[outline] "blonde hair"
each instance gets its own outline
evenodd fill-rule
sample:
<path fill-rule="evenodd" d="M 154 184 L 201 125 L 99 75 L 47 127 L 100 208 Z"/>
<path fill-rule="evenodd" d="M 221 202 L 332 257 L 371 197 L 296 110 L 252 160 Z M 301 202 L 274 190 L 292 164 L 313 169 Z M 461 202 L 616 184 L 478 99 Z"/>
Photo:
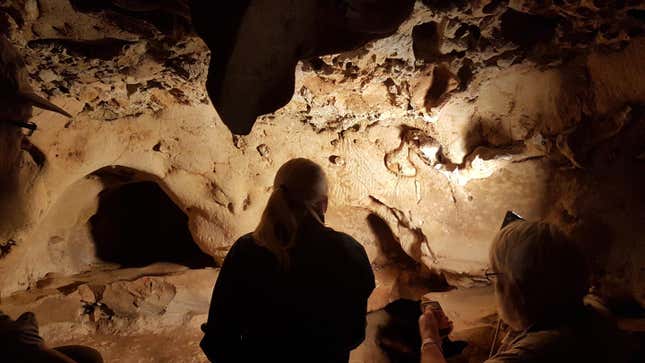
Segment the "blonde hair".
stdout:
<path fill-rule="evenodd" d="M 496 237 L 490 251 L 491 268 L 500 274 L 499 278 L 516 290 L 517 294 L 510 293 L 501 298 L 512 300 L 505 303 L 506 307 L 514 310 L 515 315 L 530 323 L 534 323 L 561 314 L 565 314 L 570 309 L 580 305 L 589 287 L 589 274 L 585 257 L 578 245 L 569 239 L 554 225 L 542 222 L 516 221 L 502 229 Z"/>
<path fill-rule="evenodd" d="M 323 225 L 321 216 L 314 210 L 315 206 L 327 198 L 327 183 L 324 171 L 319 165 L 307 159 L 299 158 L 287 161 L 278 171 L 274 180 L 273 191 L 262 214 L 260 222 L 252 235 L 256 243 L 268 249 L 276 256 L 281 267 L 288 268 L 290 263 L 289 256 L 289 250 L 296 244 L 299 230 L 303 220 L 309 215 Z"/>

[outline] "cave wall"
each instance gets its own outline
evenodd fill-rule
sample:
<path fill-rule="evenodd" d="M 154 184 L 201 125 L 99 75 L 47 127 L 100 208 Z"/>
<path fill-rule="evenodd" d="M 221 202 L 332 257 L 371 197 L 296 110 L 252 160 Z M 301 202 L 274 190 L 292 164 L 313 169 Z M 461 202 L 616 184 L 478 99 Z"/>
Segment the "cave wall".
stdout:
<path fill-rule="evenodd" d="M 233 136 L 220 120 L 204 89 L 209 53 L 203 41 L 181 25 L 187 20 L 168 5 L 139 13 L 105 0 L 92 7 L 81 1 L 55 0 L 0 2 L 0 29 L 24 56 L 34 89 L 72 114 L 72 118 L 35 109 L 33 120 L 38 126 L 14 167 L 20 183 L 3 191 L 17 201 L 1 208 L 4 216 L 21 216 L 16 223 L 3 223 L 0 241 L 12 241 L 0 261 L 0 294 L 25 289 L 50 272 L 74 273 L 82 267 L 65 264 L 50 251 L 53 235 L 70 239 L 70 231 L 86 223 L 94 212 L 101 187 L 91 175 L 108 166 L 125 167 L 151 176 L 187 215 L 192 236 L 202 250 L 220 261 L 236 238 L 254 228 L 268 195 L 276 169 L 291 157 L 307 157 L 323 165 L 332 183 L 328 225 L 354 235 L 365 247 L 376 268 L 378 289 L 372 300 L 373 309 L 402 294 L 409 279 L 404 273 L 410 263 L 384 258 L 383 245 L 369 221 L 373 214 L 386 223 L 403 250 L 416 262 L 444 273 L 450 285 L 480 286 L 488 249 L 506 211 L 512 209 L 528 219 L 549 219 L 583 239 L 606 294 L 645 302 L 643 262 L 645 258 L 644 124 L 643 107 L 645 100 L 643 6 L 633 2 L 571 1 L 537 5 L 527 1 L 417 1 L 412 14 L 393 35 L 352 51 L 303 61 L 297 65 L 294 98 L 282 109 L 259 118 L 249 136 Z M 175 14 L 171 24 L 160 23 L 152 14 Z"/>

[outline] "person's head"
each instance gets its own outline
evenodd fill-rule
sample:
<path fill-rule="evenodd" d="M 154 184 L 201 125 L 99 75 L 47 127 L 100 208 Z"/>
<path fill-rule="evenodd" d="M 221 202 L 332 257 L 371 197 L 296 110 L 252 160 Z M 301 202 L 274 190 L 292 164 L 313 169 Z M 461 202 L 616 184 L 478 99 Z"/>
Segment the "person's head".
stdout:
<path fill-rule="evenodd" d="M 327 209 L 328 199 L 328 187 L 325 173 L 319 165 L 307 159 L 297 158 L 288 161 L 279 168 L 274 180 L 273 191 L 267 203 L 259 224 L 253 234 L 254 239 L 261 245 L 267 248 L 277 256 L 279 261 L 283 267 L 288 266 L 288 250 L 295 244 L 298 231 L 303 221 L 307 219 L 312 219 L 320 224 L 324 223 L 324 215 Z"/>
<path fill-rule="evenodd" d="M 522 330 L 533 324 L 555 319 L 581 305 L 583 298 L 588 290 L 589 279 L 586 261 L 578 246 L 564 235 L 556 226 L 542 222 L 516 221 L 503 228 L 496 237 L 490 251 L 491 268 L 496 272 L 495 289 L 498 308 L 501 318 L 515 330 Z"/>

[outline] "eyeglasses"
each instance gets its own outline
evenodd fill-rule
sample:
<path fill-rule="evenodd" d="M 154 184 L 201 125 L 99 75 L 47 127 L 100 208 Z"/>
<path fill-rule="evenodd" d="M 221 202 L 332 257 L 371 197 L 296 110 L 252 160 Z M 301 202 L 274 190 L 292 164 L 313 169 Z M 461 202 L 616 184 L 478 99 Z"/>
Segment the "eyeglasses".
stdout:
<path fill-rule="evenodd" d="M 486 278 L 488 282 L 492 282 L 497 279 L 498 275 L 499 276 L 504 274 L 499 272 L 494 272 L 492 269 L 488 268 L 487 268 L 484 273 L 484 277 Z"/>

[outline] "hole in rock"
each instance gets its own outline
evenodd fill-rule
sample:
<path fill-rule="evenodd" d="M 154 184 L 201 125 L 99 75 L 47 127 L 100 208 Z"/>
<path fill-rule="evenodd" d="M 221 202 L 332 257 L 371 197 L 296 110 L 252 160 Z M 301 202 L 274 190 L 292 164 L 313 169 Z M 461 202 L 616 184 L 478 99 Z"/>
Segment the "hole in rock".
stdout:
<path fill-rule="evenodd" d="M 528 47 L 535 45 L 536 43 L 549 41 L 554 37 L 556 28 L 558 23 L 557 19 L 520 12 L 509 8 L 501 17 L 501 30 L 503 38 L 521 46 Z"/>
<path fill-rule="evenodd" d="M 438 28 L 438 23 L 433 21 L 415 26 L 412 33 L 414 55 L 416 59 L 423 60 L 427 62 L 432 62 L 440 59 L 442 55 L 440 51 L 441 37 Z"/>
<path fill-rule="evenodd" d="M 466 58 L 463 62 L 462 65 L 458 71 L 457 76 L 459 80 L 459 90 L 464 91 L 468 86 L 473 77 L 473 62 L 469 59 Z"/>
<path fill-rule="evenodd" d="M 489 14 L 494 13 L 497 8 L 501 5 L 506 2 L 507 4 L 507 1 L 501 0 L 492 0 L 486 5 L 482 8 L 482 12 L 486 14 Z"/>
<path fill-rule="evenodd" d="M 143 2 L 135 1 L 121 1 L 99 0 L 92 1 L 76 0 L 71 0 L 70 3 L 76 11 L 87 13 L 104 13 L 107 18 L 116 25 L 126 30 L 148 36 L 152 36 L 155 33 L 151 26 L 164 33 L 168 34 L 182 32 L 186 29 L 189 29 L 188 20 L 190 17 L 190 10 L 187 2 L 179 1 L 168 2 L 152 1 Z"/>
<path fill-rule="evenodd" d="M 463 8 L 469 3 L 465 0 L 422 0 L 423 4 L 436 11 L 445 11 L 450 10 L 456 8 Z"/>
<path fill-rule="evenodd" d="M 104 190 L 99 196 L 99 206 L 95 215 L 90 218 L 91 233 L 95 244 L 97 257 L 106 262 L 116 263 L 124 267 L 141 267 L 157 262 L 167 262 L 179 264 L 194 268 L 201 268 L 215 265 L 212 258 L 200 250 L 192 238 L 188 226 L 188 217 L 166 194 L 155 182 L 144 181 L 122 185 Z"/>

